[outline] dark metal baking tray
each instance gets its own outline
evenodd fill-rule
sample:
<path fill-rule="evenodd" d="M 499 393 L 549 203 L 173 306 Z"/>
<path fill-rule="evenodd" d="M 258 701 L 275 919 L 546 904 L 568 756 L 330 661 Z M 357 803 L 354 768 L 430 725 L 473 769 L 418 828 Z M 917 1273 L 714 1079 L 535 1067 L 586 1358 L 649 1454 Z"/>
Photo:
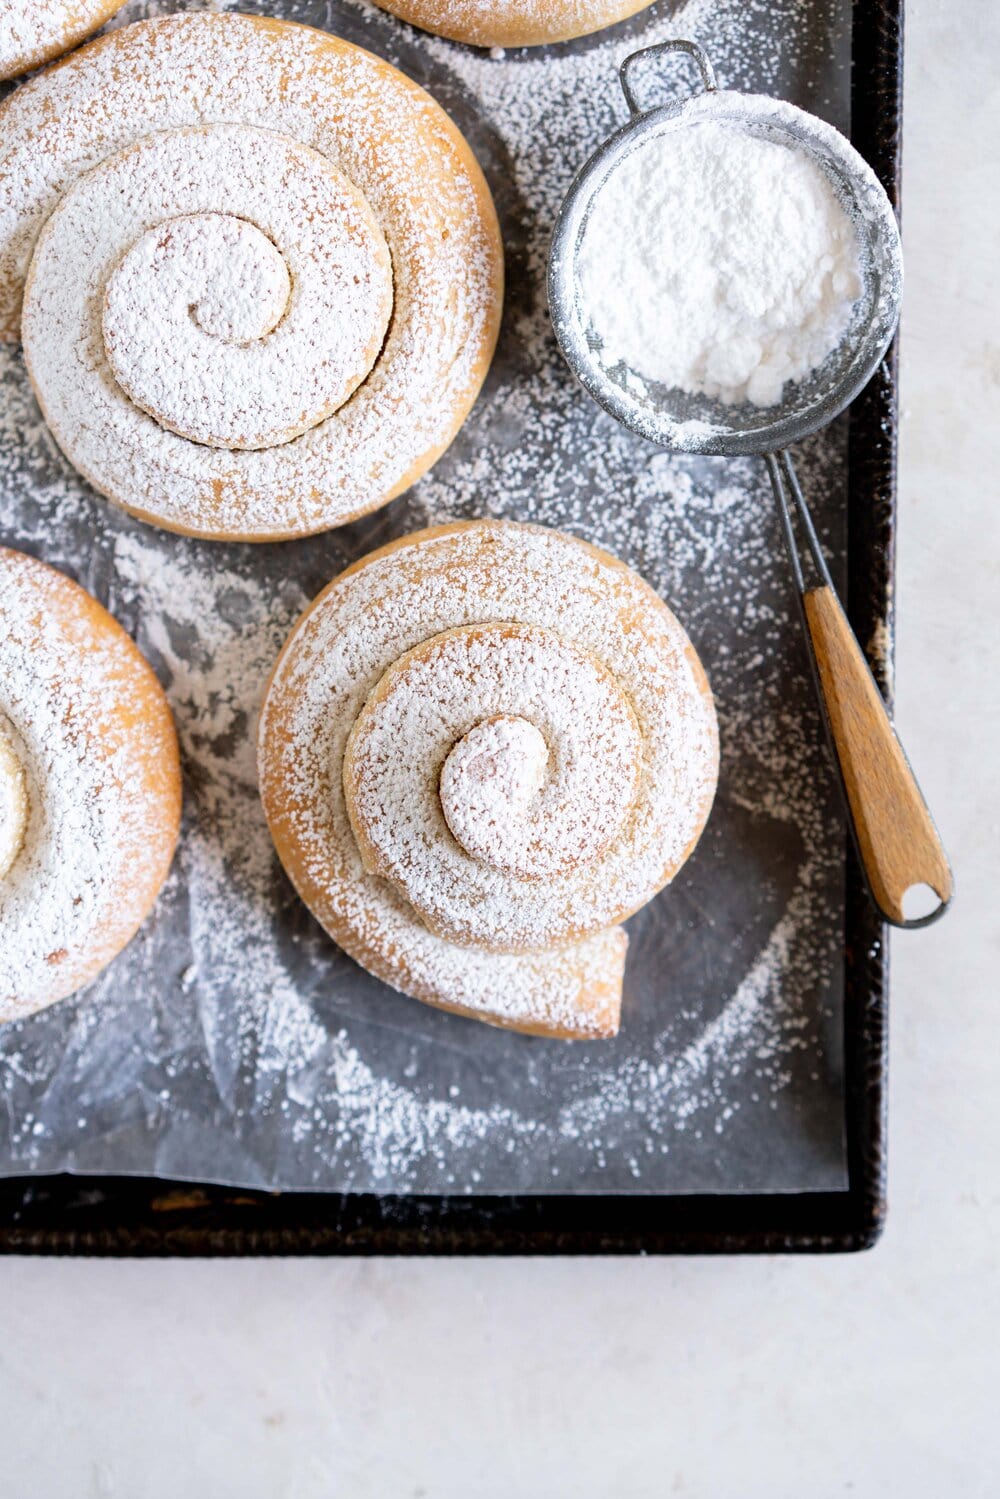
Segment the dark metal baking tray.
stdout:
<path fill-rule="evenodd" d="M 865 896 L 859 871 L 848 847 L 844 932 L 844 1049 L 848 1190 L 827 1192 L 664 1196 L 400 1196 L 263 1193 L 142 1178 L 61 1176 L 9 1179 L 0 1183 L 0 1250 L 10 1253 L 65 1253 L 117 1255 L 368 1254 L 725 1253 L 858 1250 L 872 1245 L 881 1231 L 885 1209 L 887 958 L 884 931 Z M 895 489 L 896 366 L 894 349 L 849 415 L 847 601 L 849 614 L 884 693 L 890 690 Z M 899 207 L 902 0 L 855 0 L 853 11 L 852 137 Z"/>

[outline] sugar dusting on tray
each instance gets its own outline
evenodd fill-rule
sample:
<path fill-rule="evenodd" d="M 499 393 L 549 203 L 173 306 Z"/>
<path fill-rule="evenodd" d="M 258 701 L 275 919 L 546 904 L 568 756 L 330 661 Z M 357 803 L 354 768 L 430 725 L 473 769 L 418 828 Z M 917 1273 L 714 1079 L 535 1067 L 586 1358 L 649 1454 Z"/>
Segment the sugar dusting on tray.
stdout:
<path fill-rule="evenodd" d="M 631 48 L 691 30 L 703 38 L 726 81 L 779 87 L 780 68 L 806 35 L 800 0 L 692 0 L 671 19 L 539 57 L 495 58 L 408 32 L 403 66 L 429 84 L 466 128 L 480 121 L 474 145 L 504 191 L 512 270 L 506 341 L 486 396 L 450 453 L 405 501 L 348 534 L 266 551 L 200 545 L 128 522 L 95 499 L 64 466 L 31 404 L 18 354 L 0 350 L 0 495 L 19 498 L 17 538 L 62 566 L 94 553 L 83 581 L 100 590 L 157 664 L 176 712 L 186 762 L 188 823 L 179 863 L 157 918 L 99 984 L 37 1025 L 0 1032 L 3 1169 L 154 1170 L 251 1184 L 336 1190 L 690 1190 L 755 1185 L 747 1138 L 801 1138 L 805 1157 L 770 1160 L 768 1184 L 789 1189 L 837 1185 L 842 1163 L 822 1098 L 837 1100 L 835 1051 L 841 855 L 836 820 L 822 794 L 822 752 L 802 722 L 793 684 L 798 638 L 761 473 L 745 459 L 725 466 L 656 453 L 587 408 L 555 348 L 542 297 L 549 230 L 573 170 L 620 118 L 616 65 Z M 635 987 L 658 963 L 657 922 L 636 922 L 622 1041 L 579 1048 L 503 1036 L 367 987 L 355 992 L 357 973 L 311 921 L 279 874 L 255 789 L 254 719 L 274 655 L 307 596 L 355 555 L 421 523 L 492 513 L 554 525 L 599 542 L 637 568 L 677 609 L 709 664 L 722 719 L 724 801 L 705 845 L 703 881 L 668 892 L 661 917 L 676 930 L 670 965 L 650 992 Z M 367 6 L 337 12 L 338 31 L 389 56 L 403 28 Z M 839 440 L 829 436 L 805 447 L 805 478 L 824 504 L 841 480 Z M 726 899 L 704 895 L 726 879 L 759 897 L 759 914 L 740 928 L 710 928 Z M 696 1005 L 685 991 L 685 953 L 704 942 L 714 964 Z M 769 864 L 739 862 L 762 824 L 786 851 Z M 784 32 L 755 77 L 761 30 L 779 16 Z M 289 18 L 330 23 L 327 6 L 287 4 Z M 127 6 L 122 19 L 178 6 Z M 820 0 L 831 26 L 840 0 Z"/>

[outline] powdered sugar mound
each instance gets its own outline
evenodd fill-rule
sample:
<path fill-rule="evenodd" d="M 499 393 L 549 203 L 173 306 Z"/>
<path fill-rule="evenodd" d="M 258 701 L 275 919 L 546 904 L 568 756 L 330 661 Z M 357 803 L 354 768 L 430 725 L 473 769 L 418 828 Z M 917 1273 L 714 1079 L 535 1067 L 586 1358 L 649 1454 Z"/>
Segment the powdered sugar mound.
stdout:
<path fill-rule="evenodd" d="M 862 284 L 857 234 L 826 177 L 807 153 L 737 128 L 701 121 L 687 128 L 667 128 L 643 140 L 612 172 L 590 208 L 577 266 L 582 309 L 601 345 L 601 362 L 610 368 L 620 362 L 646 378 L 691 394 L 704 394 L 728 404 L 778 405 L 785 385 L 811 373 L 842 343 Z"/>

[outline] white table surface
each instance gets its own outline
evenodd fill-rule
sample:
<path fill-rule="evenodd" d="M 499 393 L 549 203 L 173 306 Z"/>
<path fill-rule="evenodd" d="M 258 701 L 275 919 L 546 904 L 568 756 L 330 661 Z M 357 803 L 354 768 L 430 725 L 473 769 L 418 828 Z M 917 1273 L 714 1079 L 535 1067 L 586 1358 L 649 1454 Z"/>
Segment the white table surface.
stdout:
<path fill-rule="evenodd" d="M 997 428 L 1000 399 L 997 154 L 1000 120 L 1000 6 L 992 0 L 909 0 L 906 108 L 905 237 L 909 273 L 904 322 L 897 719 L 958 871 L 958 902 L 943 925 L 897 938 L 893 948 L 890 1220 L 882 1244 L 867 1256 L 744 1260 L 99 1262 L 0 1260 L 0 1494 L 5 1499 L 514 1499 L 781 1499 L 790 1495 L 967 1499 L 1000 1494 L 1000 1014 L 998 1010 L 998 621 Z"/>

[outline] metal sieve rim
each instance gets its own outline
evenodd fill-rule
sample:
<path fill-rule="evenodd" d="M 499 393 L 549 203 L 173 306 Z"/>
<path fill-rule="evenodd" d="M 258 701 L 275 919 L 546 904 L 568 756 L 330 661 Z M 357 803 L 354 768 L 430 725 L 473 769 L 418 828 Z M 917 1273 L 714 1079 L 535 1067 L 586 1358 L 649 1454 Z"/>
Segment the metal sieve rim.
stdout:
<path fill-rule="evenodd" d="M 680 451 L 728 456 L 777 451 L 820 428 L 845 409 L 870 379 L 886 353 L 897 327 L 902 286 L 902 258 L 898 227 L 890 201 L 868 164 L 833 126 L 788 103 L 763 95 L 717 90 L 708 59 L 695 44 L 677 40 L 631 54 L 621 65 L 620 78 L 633 117 L 612 134 L 577 172 L 559 211 L 551 243 L 547 279 L 550 314 L 559 346 L 571 369 L 593 398 L 619 422 L 658 445 Z M 855 208 L 854 219 L 869 259 L 870 286 L 866 327 L 845 367 L 819 393 L 803 403 L 793 395 L 778 408 L 761 408 L 762 421 L 745 429 L 676 419 L 664 405 L 657 406 L 628 390 L 603 367 L 588 336 L 586 320 L 575 293 L 575 263 L 591 205 L 620 162 L 638 146 L 656 134 L 707 119 L 782 140 L 794 148 L 807 151 Z M 695 57 L 705 91 L 642 111 L 631 81 L 631 69 L 639 57 L 679 50 Z"/>

